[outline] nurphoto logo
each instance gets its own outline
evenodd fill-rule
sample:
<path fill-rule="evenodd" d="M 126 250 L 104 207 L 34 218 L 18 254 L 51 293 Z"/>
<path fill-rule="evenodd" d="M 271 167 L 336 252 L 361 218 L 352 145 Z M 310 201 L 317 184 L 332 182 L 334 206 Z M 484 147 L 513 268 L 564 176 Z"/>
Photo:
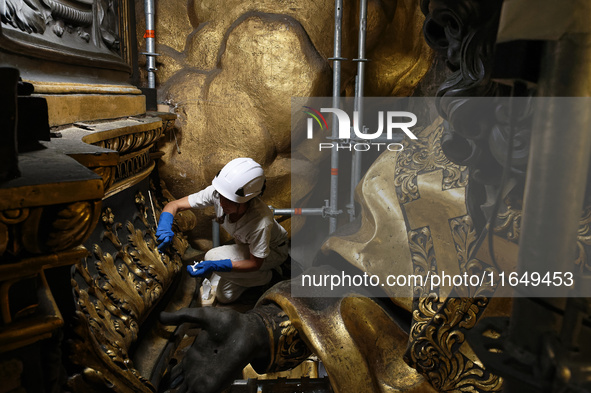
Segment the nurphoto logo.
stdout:
<path fill-rule="evenodd" d="M 370 133 L 361 131 L 359 125 L 359 115 L 358 111 L 353 111 L 353 126 L 348 114 L 343 110 L 335 108 L 321 108 L 320 111 L 304 105 L 304 112 L 310 116 L 307 120 L 307 139 L 313 139 L 314 119 L 321 130 L 328 130 L 328 125 L 326 120 L 322 113 L 330 113 L 334 114 L 337 120 L 338 128 L 338 137 L 339 141 L 319 143 L 319 150 L 328 149 L 366 151 L 374 147 L 379 151 L 384 147 L 391 151 L 399 151 L 403 150 L 403 145 L 393 141 L 393 130 L 401 130 L 409 138 L 414 140 L 418 139 L 410 129 L 417 123 L 417 118 L 414 113 L 405 111 L 378 111 L 378 126 L 376 131 Z M 383 137 L 384 131 L 384 123 L 386 123 L 385 132 L 385 138 Z M 353 130 L 354 135 L 352 138 L 351 131 Z"/>

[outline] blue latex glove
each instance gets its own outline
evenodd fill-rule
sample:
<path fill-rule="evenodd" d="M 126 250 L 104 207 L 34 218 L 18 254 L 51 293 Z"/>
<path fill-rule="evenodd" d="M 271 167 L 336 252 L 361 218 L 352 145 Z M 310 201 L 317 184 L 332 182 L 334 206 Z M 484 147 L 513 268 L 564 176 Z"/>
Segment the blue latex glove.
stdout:
<path fill-rule="evenodd" d="M 164 212 L 160 215 L 158 227 L 156 231 L 157 241 L 160 243 L 157 250 L 161 251 L 170 245 L 174 236 L 174 232 L 172 230 L 172 225 L 174 216 L 168 212 Z"/>
<path fill-rule="evenodd" d="M 232 263 L 230 259 L 223 259 L 221 260 L 206 260 L 198 264 L 190 265 L 187 266 L 187 270 L 191 276 L 196 277 L 204 277 L 210 273 L 214 271 L 228 272 L 232 270 Z"/>

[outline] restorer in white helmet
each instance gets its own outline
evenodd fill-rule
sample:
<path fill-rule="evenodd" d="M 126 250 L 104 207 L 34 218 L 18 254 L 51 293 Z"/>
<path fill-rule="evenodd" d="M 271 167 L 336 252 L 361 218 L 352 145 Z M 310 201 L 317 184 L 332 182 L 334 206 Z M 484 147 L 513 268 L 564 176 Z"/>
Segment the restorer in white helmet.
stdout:
<path fill-rule="evenodd" d="M 207 252 L 203 262 L 187 267 L 188 273 L 195 277 L 205 277 L 214 271 L 221 276 L 216 291 L 217 300 L 222 303 L 234 302 L 247 288 L 266 284 L 272 279 L 272 269 L 281 265 L 288 257 L 287 232 L 274 219 L 272 211 L 259 197 L 264 190 L 266 181 L 262 167 L 250 158 L 236 158 L 225 165 L 213 180 L 211 185 L 201 191 L 171 202 L 164 207 L 156 233 L 160 249 L 168 246 L 173 239 L 172 223 L 175 212 L 193 208 L 202 208 L 214 205 L 217 219 L 221 225 L 235 240 L 235 244 L 216 247 Z"/>

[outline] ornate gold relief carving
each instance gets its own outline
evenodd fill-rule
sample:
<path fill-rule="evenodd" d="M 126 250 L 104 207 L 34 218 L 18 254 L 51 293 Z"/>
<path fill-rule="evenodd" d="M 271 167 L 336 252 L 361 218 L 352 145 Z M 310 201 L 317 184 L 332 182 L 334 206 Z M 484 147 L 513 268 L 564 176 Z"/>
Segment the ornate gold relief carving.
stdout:
<path fill-rule="evenodd" d="M 101 201 L 80 201 L 74 203 L 0 211 L 0 256 L 7 252 L 13 256 L 17 256 L 22 252 L 36 254 L 58 252 L 75 246 L 83 242 L 89 237 L 97 222 L 99 217 Z"/>
<path fill-rule="evenodd" d="M 410 144 L 407 140 L 403 142 L 404 150 L 398 153 L 394 182 L 400 203 L 406 203 L 419 198 L 419 193 L 417 185 L 417 177 L 419 173 L 440 169 L 444 171 L 442 189 L 445 190 L 454 188 L 465 187 L 467 184 L 467 171 L 462 167 L 452 164 L 443 153 L 441 149 L 441 136 L 444 130 L 441 118 L 422 133 L 425 137 L 414 140 Z"/>
<path fill-rule="evenodd" d="M 488 297 L 497 289 L 484 279 L 483 285 L 477 288 L 461 286 L 454 287 L 452 296 L 446 298 L 442 304 L 437 291 L 430 291 L 426 288 L 419 288 L 414 292 L 420 296 L 415 300 L 409 346 L 405 355 L 405 361 L 426 377 L 438 391 L 456 391 L 477 392 L 500 391 L 502 387 L 502 379 L 485 370 L 471 358 L 471 353 L 465 353 L 461 348 L 465 343 L 465 332 L 474 327 L 488 304 Z M 477 238 L 470 216 L 466 216 L 450 220 L 450 227 L 456 248 L 460 272 L 479 275 L 485 272 L 497 273 L 495 268 L 474 257 Z M 427 271 L 438 273 L 429 230 L 423 227 L 422 231 L 409 231 L 409 239 L 416 273 L 425 276 Z"/>
<path fill-rule="evenodd" d="M 433 247 L 433 241 L 429 229 L 426 227 L 418 231 L 411 231 L 408 233 L 409 237 L 409 243 L 412 255 L 413 269 L 414 274 L 420 274 L 423 278 L 427 276 L 428 272 L 437 272 L 437 267 Z M 413 294 L 417 296 L 421 296 L 429 292 L 429 287 L 425 282 L 424 285 L 420 287 L 418 286 L 413 289 Z"/>
<path fill-rule="evenodd" d="M 495 224 L 494 233 L 499 235 L 518 244 L 521 228 L 521 217 L 522 213 L 521 208 L 514 207 L 511 198 L 506 198 L 503 205 L 504 211 L 498 213 Z"/>
<path fill-rule="evenodd" d="M 489 277 L 497 275 L 498 271 L 495 267 L 475 257 L 477 244 L 477 236 L 470 216 L 465 216 L 460 218 L 452 219 L 450 223 L 452 233 L 456 247 L 460 268 L 460 272 L 484 278 L 479 286 L 470 285 L 454 286 L 456 296 L 465 297 L 492 297 L 497 287 L 492 285 Z"/>
<path fill-rule="evenodd" d="M 83 138 L 83 141 L 97 146 L 117 151 L 121 154 L 128 153 L 150 145 L 162 135 L 162 124 L 161 121 L 155 122 L 147 130 L 135 129 L 130 130 L 129 125 L 122 127 L 120 132 L 109 130 L 111 132 L 99 132 Z M 113 136 L 113 133 L 119 134 Z"/>
<path fill-rule="evenodd" d="M 406 214 L 408 240 L 413 268 L 413 274 L 423 276 L 423 285 L 413 288 L 414 299 L 409 344 L 404 358 L 406 362 L 424 376 L 438 391 L 467 392 L 499 391 L 502 387 L 502 380 L 483 369 L 467 345 L 464 334 L 474 326 L 488 304 L 488 297 L 496 290 L 485 282 L 480 288 L 450 285 L 432 288 L 427 276 L 438 274 L 480 274 L 496 271 L 491 266 L 475 257 L 478 241 L 476 231 L 465 207 L 465 189 L 468 178 L 468 169 L 450 162 L 441 149 L 441 139 L 445 129 L 440 119 L 420 133 L 420 138 L 408 144 L 396 159 L 395 187 L 398 198 Z M 512 230 L 518 234 L 518 215 L 509 208 L 499 225 L 499 232 Z"/>
<path fill-rule="evenodd" d="M 118 251 L 122 248 L 122 244 L 118 236 L 117 232 L 122 226 L 122 224 L 114 221 L 114 215 L 111 208 L 107 207 L 102 213 L 101 220 L 105 229 L 101 235 L 101 239 L 108 238 Z"/>
<path fill-rule="evenodd" d="M 87 391 L 94 386 L 109 386 L 119 392 L 152 392 L 154 388 L 134 367 L 130 359 L 129 349 L 137 338 L 141 324 L 151 309 L 166 291 L 182 265 L 181 256 L 188 246 L 187 241 L 178 235 L 173 239 L 173 253 L 164 255 L 158 252 L 153 226 L 148 219 L 145 196 L 140 190 L 131 197 L 137 210 L 132 216 L 133 221 L 119 222 L 115 211 L 107 206 L 100 217 L 104 228 L 100 235 L 103 245 L 92 244 L 93 255 L 76 266 L 76 273 L 72 281 L 77 305 L 76 337 L 72 343 L 71 357 L 73 362 L 86 367 L 84 373 L 73 376 L 68 383 L 76 391 Z M 107 248 L 115 250 L 108 253 Z"/>
<path fill-rule="evenodd" d="M 102 167 L 91 168 L 93 171 L 103 179 L 104 189 L 107 190 L 111 187 L 115 180 L 115 173 L 116 167 L 114 166 L 100 166 Z"/>
<path fill-rule="evenodd" d="M 21 209 L 13 209 L 2 211 L 0 211 L 0 256 L 4 256 L 4 252 L 8 250 L 11 254 L 16 255 L 20 252 L 22 242 L 16 240 L 11 234 L 16 232 L 15 226 L 20 224 L 28 218 L 29 216 L 30 209 L 26 208 Z"/>
<path fill-rule="evenodd" d="M 301 363 L 302 359 L 307 358 L 311 353 L 301 338 L 297 330 L 284 312 L 282 312 L 276 316 L 287 318 L 283 322 L 279 323 L 281 333 L 278 344 L 278 358 L 282 360 L 276 364 L 282 369 L 287 369 L 292 368 Z"/>
<path fill-rule="evenodd" d="M 121 163 L 117 166 L 115 176 L 116 181 L 120 181 L 135 174 L 136 174 L 146 167 L 148 167 L 151 162 L 149 153 L 150 147 L 149 147 L 141 150 L 141 151 L 121 157 Z"/>
<path fill-rule="evenodd" d="M 52 225 L 53 230 L 49 234 L 45 243 L 50 249 L 61 250 L 69 248 L 76 244 L 80 244 L 87 239 L 94 228 L 98 220 L 98 216 L 100 212 L 101 202 L 96 201 L 92 202 L 86 201 L 81 201 L 66 206 L 62 209 L 58 210 Z"/>
<path fill-rule="evenodd" d="M 150 227 L 152 225 L 157 225 L 157 221 L 152 224 L 148 223 L 148 213 L 146 207 L 146 199 L 142 192 L 138 192 L 135 196 L 134 203 L 138 210 L 136 217 L 138 217 L 146 227 Z M 157 212 L 153 211 L 154 217 Z"/>
<path fill-rule="evenodd" d="M 256 371 L 260 373 L 271 373 L 291 369 L 299 364 L 308 357 L 311 353 L 301 336 L 299 332 L 293 325 L 287 314 L 280 309 L 276 304 L 270 303 L 256 308 L 250 311 L 260 316 L 264 323 L 268 332 L 270 353 L 268 364 L 261 364 L 258 362 L 251 364 Z"/>
<path fill-rule="evenodd" d="M 425 326 L 420 336 L 415 338 L 411 343 L 405 355 L 405 361 L 425 376 L 438 391 L 445 392 L 495 392 L 502 390 L 502 379 L 483 369 L 465 356 L 459 349 L 465 339 L 463 330 L 472 328 L 477 322 L 479 315 L 489 302 L 484 298 L 448 298 L 444 307 L 432 317 L 431 321 Z"/>
<path fill-rule="evenodd" d="M 415 293 L 419 297 L 415 299 L 409 346 L 405 355 L 405 361 L 426 377 L 437 390 L 445 392 L 459 391 L 476 392 L 501 391 L 502 379 L 485 370 L 459 348 L 465 343 L 466 330 L 473 328 L 488 304 L 488 297 L 496 290 L 485 280 L 482 286 L 478 288 L 459 286 L 454 287 L 453 296 L 441 300 L 437 291 L 431 291 L 426 287 L 416 288 Z M 477 238 L 470 216 L 465 216 L 450 220 L 450 227 L 456 248 L 460 272 L 479 275 L 485 272 L 496 273 L 496 269 L 474 257 Z M 409 237 L 415 274 L 421 274 L 424 278 L 427 272 L 437 273 L 437 264 L 430 232 L 426 227 L 418 231 L 409 231 Z"/>
<path fill-rule="evenodd" d="M 5 0 L 0 8 L 2 24 L 0 31 L 0 43 L 18 53 L 27 53 L 43 59 L 58 59 L 62 62 L 108 67 L 114 69 L 127 71 L 129 67 L 127 49 L 130 38 L 128 34 L 121 35 L 120 31 L 126 32 L 129 22 L 128 0 L 109 1 L 105 0 L 47 0 L 39 1 Z"/>
<path fill-rule="evenodd" d="M 432 239 L 428 228 L 423 228 L 419 231 L 411 231 L 408 233 L 409 237 L 409 244 L 412 254 L 413 270 L 413 274 L 417 274 L 426 279 L 428 272 L 437 273 L 437 264 L 435 258 Z M 413 310 L 413 319 L 409 338 L 411 341 L 417 337 L 420 332 L 435 314 L 441 305 L 439 297 L 438 291 L 431 291 L 428 284 L 424 280 L 424 286 L 413 288 L 413 293 L 419 301 L 415 300 Z"/>
<path fill-rule="evenodd" d="M 70 155 L 102 178 L 105 191 L 104 198 L 107 198 L 121 191 L 138 183 L 151 173 L 155 165 L 151 152 L 156 142 L 163 134 L 163 120 L 158 117 L 140 117 L 93 123 L 76 123 L 71 127 L 61 130 L 64 139 L 81 141 L 85 144 L 93 145 L 93 147 L 80 148 L 77 152 L 70 146 L 64 149 L 65 153 Z M 174 123 L 175 115 L 170 113 L 170 116 L 165 116 L 167 125 Z M 113 150 L 120 154 L 118 158 Z"/>
<path fill-rule="evenodd" d="M 150 156 L 149 152 L 155 142 L 161 137 L 163 132 L 162 120 L 154 118 L 149 118 L 147 121 L 139 123 L 128 120 L 113 123 L 114 128 L 104 130 L 100 129 L 96 132 L 81 138 L 84 142 L 119 152 L 120 156 L 119 162 L 116 167 L 104 174 L 108 174 L 109 187 L 111 188 L 114 184 L 119 184 L 116 188 L 120 190 L 136 183 L 146 177 L 136 176 L 141 173 L 148 175 L 153 167 L 153 162 Z M 106 195 L 112 195 L 114 190 L 106 188 Z M 125 181 L 135 177 L 135 181 Z M 121 183 L 128 183 L 122 186 Z"/>

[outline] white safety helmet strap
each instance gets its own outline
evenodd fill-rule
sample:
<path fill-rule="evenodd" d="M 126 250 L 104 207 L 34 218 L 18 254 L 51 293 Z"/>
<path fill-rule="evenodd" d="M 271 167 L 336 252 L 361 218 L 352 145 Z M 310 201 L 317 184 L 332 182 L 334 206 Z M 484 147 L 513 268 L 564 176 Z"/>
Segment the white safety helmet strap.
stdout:
<path fill-rule="evenodd" d="M 226 164 L 213 180 L 212 184 L 219 193 L 226 198 L 234 202 L 243 203 L 261 194 L 264 188 L 265 182 L 264 171 L 260 165 L 250 158 L 237 158 Z"/>

